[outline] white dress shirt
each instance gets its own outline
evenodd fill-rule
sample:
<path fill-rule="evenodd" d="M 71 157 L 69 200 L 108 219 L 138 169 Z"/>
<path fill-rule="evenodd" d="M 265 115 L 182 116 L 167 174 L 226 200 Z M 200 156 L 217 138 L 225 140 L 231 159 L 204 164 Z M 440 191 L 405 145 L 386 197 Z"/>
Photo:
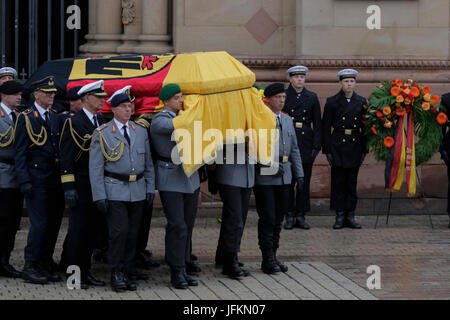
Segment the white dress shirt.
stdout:
<path fill-rule="evenodd" d="M 4 104 L 2 103 L 0 103 L 1 106 L 6 115 L 8 115 L 13 122 L 14 122 L 14 120 L 11 113 L 16 112 L 12 110 Z M 17 117 L 17 114 L 16 115 Z"/>

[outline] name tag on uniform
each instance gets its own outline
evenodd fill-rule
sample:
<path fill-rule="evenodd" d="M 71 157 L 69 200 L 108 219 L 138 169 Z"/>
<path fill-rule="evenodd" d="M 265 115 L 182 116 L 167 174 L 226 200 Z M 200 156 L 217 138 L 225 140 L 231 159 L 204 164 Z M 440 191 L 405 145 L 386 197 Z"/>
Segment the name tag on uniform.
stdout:
<path fill-rule="evenodd" d="M 299 122 L 296 123 L 296 128 L 298 129 L 302 129 L 303 127 L 303 123 Z"/>

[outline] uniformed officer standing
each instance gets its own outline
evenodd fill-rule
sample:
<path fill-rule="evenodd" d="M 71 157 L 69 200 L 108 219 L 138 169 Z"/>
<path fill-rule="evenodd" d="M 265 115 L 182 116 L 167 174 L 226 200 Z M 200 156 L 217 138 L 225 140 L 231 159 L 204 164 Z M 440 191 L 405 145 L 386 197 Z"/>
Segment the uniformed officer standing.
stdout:
<path fill-rule="evenodd" d="M 152 140 L 156 154 L 156 185 L 160 195 L 167 221 L 165 243 L 165 259 L 171 270 L 171 285 L 177 289 L 185 289 L 189 286 L 197 286 L 198 282 L 190 277 L 186 271 L 186 265 L 191 263 L 191 240 L 197 212 L 200 189 L 200 179 L 197 171 L 188 179 L 181 165 L 174 164 L 180 159 L 172 159 L 172 153 L 177 144 L 171 139 L 174 129 L 173 119 L 177 117 L 178 113 L 183 107 L 183 100 L 181 88 L 175 84 L 169 84 L 162 89 L 159 96 L 160 100 L 164 102 L 164 110 L 155 116 L 150 127 Z"/>
<path fill-rule="evenodd" d="M 14 145 L 16 150 L 15 161 L 18 180 L 21 190 L 25 195 L 27 207 L 31 224 L 25 249 L 25 265 L 22 276 L 24 280 L 38 284 L 61 281 L 61 277 L 56 272 L 57 266 L 53 259 L 53 255 L 65 207 L 63 190 L 61 185 L 59 159 L 59 117 L 50 109 L 57 91 L 54 77 L 50 76 L 31 84 L 36 99 L 34 106 L 19 115 Z"/>
<path fill-rule="evenodd" d="M 450 131 L 448 130 L 450 123 L 447 119 L 447 122 L 443 126 L 443 139 L 442 143 L 440 147 L 441 158 L 447 166 L 447 176 L 450 183 Z M 441 98 L 441 103 L 446 109 L 445 113 L 450 120 L 450 93 L 445 93 Z M 450 184 L 449 182 L 448 193 L 448 198 L 447 211 L 450 217 Z M 450 222 L 449 227 L 450 229 Z"/>
<path fill-rule="evenodd" d="M 286 220 L 285 229 L 291 229 L 295 227 L 306 230 L 311 229 L 305 220 L 305 214 L 311 211 L 310 198 L 310 186 L 313 164 L 321 149 L 321 137 L 322 133 L 320 104 L 317 95 L 313 92 L 306 89 L 305 86 L 306 76 L 309 70 L 306 66 L 297 66 L 288 70 L 290 85 L 286 93 L 286 101 L 284 110 L 293 120 L 304 169 L 305 183 L 303 188 L 295 190 L 296 181 L 294 179 L 291 190 L 291 205 Z"/>
<path fill-rule="evenodd" d="M 70 113 L 76 114 L 77 113 L 83 109 L 83 105 L 82 98 L 79 94 L 79 92 L 82 88 L 81 86 L 77 86 L 73 88 L 72 88 L 67 92 L 66 96 L 66 100 L 69 104 L 69 109 Z"/>
<path fill-rule="evenodd" d="M 268 86 L 265 90 L 265 95 L 267 99 L 267 105 L 273 111 L 277 121 L 279 157 L 276 161 L 277 173 L 271 175 L 264 173 L 261 165 L 257 166 L 254 191 L 256 200 L 257 211 L 259 216 L 258 227 L 258 236 L 260 249 L 262 253 L 263 259 L 261 267 L 264 273 L 269 274 L 288 271 L 289 268 L 276 259 L 276 253 L 279 247 L 279 242 L 282 222 L 284 217 L 288 211 L 290 201 L 289 190 L 293 179 L 298 182 L 298 188 L 302 188 L 304 184 L 304 176 L 301 157 L 298 146 L 296 134 L 291 117 L 281 112 L 285 104 L 286 95 L 284 85 L 280 83 L 275 83 Z"/>
<path fill-rule="evenodd" d="M 16 70 L 13 68 L 9 67 L 5 67 L 0 69 L 0 85 L 1 85 L 6 82 L 9 81 L 16 79 L 18 75 Z"/>
<path fill-rule="evenodd" d="M 20 224 L 23 211 L 23 196 L 20 191 L 16 176 L 14 156 L 15 151 L 13 144 L 16 129 L 17 115 L 16 107 L 20 104 L 23 87 L 18 81 L 9 81 L 0 86 L 1 101 L 0 112 L 0 202 L 2 205 L 0 212 L 0 277 L 21 278 L 21 273 L 11 266 L 9 260 L 14 247 L 16 233 Z"/>
<path fill-rule="evenodd" d="M 61 177 L 66 203 L 70 208 L 68 232 L 64 242 L 63 251 L 60 264 L 63 270 L 72 265 L 80 266 L 81 273 L 81 289 L 87 289 L 89 285 L 98 286 L 105 286 L 105 283 L 94 278 L 90 272 L 91 264 L 91 256 L 93 252 L 95 239 L 103 218 L 93 202 L 89 174 L 89 150 L 94 130 L 104 123 L 103 115 L 97 113 L 103 108 L 104 98 L 108 95 L 104 90 L 103 80 L 85 85 L 76 93 L 82 101 L 84 106 L 81 111 L 66 120 L 63 128 L 61 140 Z"/>
<path fill-rule="evenodd" d="M 109 100 L 115 119 L 95 130 L 90 152 L 89 170 L 93 199 L 100 211 L 106 216 L 109 230 L 109 238 L 108 261 L 112 270 L 111 277 L 111 285 L 114 290 L 126 290 L 135 291 L 137 287 L 133 280 L 147 280 L 149 275 L 138 273 L 135 268 L 134 261 L 138 233 L 144 208 L 145 202 L 153 203 L 155 191 L 155 175 L 151 156 L 149 140 L 146 129 L 137 123 L 130 121 L 132 110 L 130 92 L 115 95 Z"/>
<path fill-rule="evenodd" d="M 324 112 L 323 121 L 323 152 L 326 156 L 331 167 L 331 210 L 336 211 L 336 222 L 333 229 L 341 229 L 346 226 L 355 229 L 360 229 L 361 227 L 355 220 L 355 211 L 357 203 L 357 183 L 358 173 L 368 151 L 366 145 L 366 139 L 363 133 L 364 127 L 362 117 L 365 111 L 366 99 L 358 95 L 354 91 L 356 83 L 357 71 L 352 69 L 346 69 L 339 72 L 338 76 L 340 80 L 341 90 L 338 94 L 327 99 Z"/>

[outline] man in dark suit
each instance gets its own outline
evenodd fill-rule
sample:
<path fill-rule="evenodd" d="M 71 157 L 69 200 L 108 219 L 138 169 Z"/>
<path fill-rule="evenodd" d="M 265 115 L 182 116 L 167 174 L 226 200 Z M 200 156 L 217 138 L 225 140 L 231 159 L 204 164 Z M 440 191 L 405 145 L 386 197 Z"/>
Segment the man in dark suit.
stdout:
<path fill-rule="evenodd" d="M 89 285 L 98 286 L 105 286 L 104 282 L 96 279 L 90 274 L 91 262 L 91 256 L 93 252 L 95 241 L 99 226 L 104 218 L 97 209 L 92 199 L 91 185 L 89 179 L 89 150 L 94 130 L 104 123 L 103 115 L 97 113 L 102 109 L 104 100 L 107 95 L 103 86 L 103 81 L 98 81 L 80 88 L 77 94 L 82 98 L 83 109 L 65 121 L 61 139 L 61 178 L 65 195 L 65 200 L 70 209 L 68 232 L 64 243 L 60 266 L 65 270 L 68 266 L 75 265 L 79 266 L 81 270 L 81 289 L 87 289 Z"/>
<path fill-rule="evenodd" d="M 297 188 L 295 193 L 296 180 L 294 179 L 290 190 L 291 194 L 291 203 L 284 228 L 289 230 L 295 227 L 306 230 L 311 229 L 305 220 L 305 214 L 311 210 L 310 201 L 310 186 L 313 164 L 321 149 L 321 113 L 320 104 L 317 95 L 313 92 L 306 89 L 305 86 L 306 76 L 309 70 L 306 66 L 297 66 L 288 70 L 290 85 L 286 93 L 286 101 L 283 111 L 289 115 L 294 122 L 294 126 L 300 151 L 305 178 L 304 188 Z"/>
<path fill-rule="evenodd" d="M 449 183 L 450 181 L 450 131 L 448 130 L 450 123 L 447 119 L 447 123 L 443 124 L 443 141 L 440 147 L 441 158 L 445 163 L 447 167 L 447 172 Z M 449 120 L 450 118 L 450 93 L 447 93 L 442 96 L 441 100 L 441 104 L 446 108 L 445 112 Z M 448 193 L 448 197 L 447 211 L 450 217 L 450 182 L 449 184 Z M 450 222 L 449 227 L 450 229 Z"/>
<path fill-rule="evenodd" d="M 341 89 L 339 93 L 332 97 L 328 98 L 325 107 L 322 124 L 323 128 L 323 152 L 326 156 L 331 167 L 331 210 L 336 211 L 336 222 L 333 228 L 338 229 L 345 227 L 356 229 L 362 228 L 355 220 L 355 211 L 357 203 L 357 181 L 359 170 L 368 152 L 366 145 L 366 139 L 364 133 L 363 116 L 365 111 L 364 107 L 367 103 L 366 99 L 356 94 L 355 90 L 356 80 L 358 72 L 352 69 L 346 69 L 339 72 L 338 76 L 340 80 Z"/>
<path fill-rule="evenodd" d="M 17 125 L 16 136 L 14 144 L 16 149 L 15 160 L 17 176 L 21 191 L 25 196 L 31 225 L 29 231 L 27 245 L 25 249 L 25 264 L 22 274 L 23 279 L 32 283 L 39 284 L 61 281 L 61 277 L 56 272 L 58 267 L 53 259 L 53 255 L 65 207 L 60 175 L 60 160 L 59 147 L 60 127 L 59 117 L 51 110 L 57 90 L 54 77 L 49 76 L 32 84 L 36 100 L 33 106 L 19 116 Z"/>

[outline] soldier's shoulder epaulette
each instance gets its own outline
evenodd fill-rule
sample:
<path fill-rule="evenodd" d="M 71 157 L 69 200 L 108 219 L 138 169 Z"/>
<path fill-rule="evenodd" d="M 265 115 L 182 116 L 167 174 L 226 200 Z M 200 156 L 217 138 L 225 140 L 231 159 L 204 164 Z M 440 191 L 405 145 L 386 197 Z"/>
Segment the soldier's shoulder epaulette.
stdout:
<path fill-rule="evenodd" d="M 103 124 L 103 125 L 96 129 L 96 131 L 101 132 L 108 127 L 108 124 Z"/>
<path fill-rule="evenodd" d="M 135 122 L 136 124 L 146 129 L 148 129 L 150 127 L 150 123 L 146 120 L 142 118 L 135 120 Z"/>
<path fill-rule="evenodd" d="M 31 109 L 27 109 L 21 113 L 24 115 L 28 115 L 34 111 L 30 108 Z"/>
<path fill-rule="evenodd" d="M 65 112 L 60 113 L 60 115 L 72 117 L 76 114 L 75 113 L 67 111 L 63 111 Z"/>

